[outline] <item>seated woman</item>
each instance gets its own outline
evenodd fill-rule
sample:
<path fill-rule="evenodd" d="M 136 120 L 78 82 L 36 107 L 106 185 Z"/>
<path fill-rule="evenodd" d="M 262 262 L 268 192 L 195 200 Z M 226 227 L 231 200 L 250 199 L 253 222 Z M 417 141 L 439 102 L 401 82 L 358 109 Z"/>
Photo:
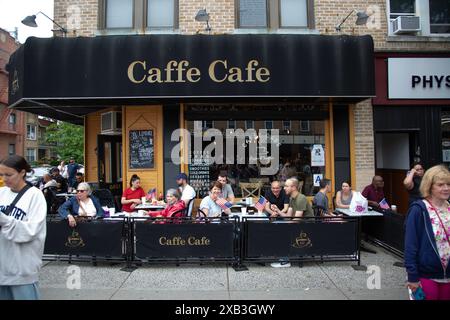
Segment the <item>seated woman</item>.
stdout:
<path fill-rule="evenodd" d="M 354 192 L 351 188 L 349 183 L 345 181 L 344 181 L 341 186 L 341 190 L 337 192 L 336 197 L 336 208 L 349 209 L 350 205 Z"/>
<path fill-rule="evenodd" d="M 183 212 L 175 213 L 186 208 L 185 202 L 181 199 L 181 195 L 178 190 L 174 189 L 168 189 L 166 193 L 166 199 L 167 205 L 165 209 L 161 211 L 148 211 L 148 215 L 152 217 L 165 217 L 163 218 L 179 217 L 183 216 Z"/>
<path fill-rule="evenodd" d="M 130 180 L 130 187 L 125 190 L 122 195 L 121 201 L 122 207 L 122 211 L 127 212 L 131 212 L 135 211 L 136 206 L 142 203 L 141 198 L 146 196 L 145 192 L 140 185 L 140 179 L 135 173 Z"/>
<path fill-rule="evenodd" d="M 201 201 L 199 209 L 203 211 L 208 217 L 220 217 L 222 212 L 222 211 L 228 215 L 232 212 L 228 209 L 224 210 L 217 202 L 219 200 L 219 196 L 222 192 L 222 185 L 219 181 L 214 181 L 210 186 L 209 191 L 209 195 L 207 196 Z"/>
<path fill-rule="evenodd" d="M 87 217 L 103 217 L 104 212 L 98 199 L 91 195 L 92 191 L 88 183 L 83 182 L 78 185 L 77 192 L 76 196 L 70 198 L 66 202 L 62 204 L 58 210 L 59 215 L 64 219 L 68 219 L 70 227 L 76 227 L 76 221 L 74 216 Z"/>

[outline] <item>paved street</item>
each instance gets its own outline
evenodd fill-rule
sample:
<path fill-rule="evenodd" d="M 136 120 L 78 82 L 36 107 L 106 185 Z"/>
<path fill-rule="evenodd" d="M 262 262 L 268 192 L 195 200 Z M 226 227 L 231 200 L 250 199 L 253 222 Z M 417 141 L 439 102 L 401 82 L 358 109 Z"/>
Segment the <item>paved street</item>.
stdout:
<path fill-rule="evenodd" d="M 299 299 L 333 299 L 354 300 L 363 299 L 377 300 L 384 299 L 403 300 L 408 298 L 405 282 L 405 269 L 392 265 L 400 260 L 381 248 L 368 245 L 367 246 L 376 250 L 378 254 L 362 253 L 362 263 L 367 266 L 379 266 L 381 271 L 381 289 L 368 290 L 366 281 L 370 275 L 364 271 L 356 271 L 352 268 L 353 262 L 305 263 L 301 269 L 296 264 L 289 268 L 273 268 L 269 265 L 247 264 L 249 270 L 237 272 L 230 266 L 222 264 L 201 265 L 197 264 L 145 265 L 130 273 L 120 270 L 125 264 L 111 266 L 109 263 L 99 263 L 96 267 L 89 263 L 45 262 L 41 272 L 40 283 L 43 299 L 130 299 L 134 300 L 149 299 L 176 300 L 180 299 L 225 300 L 266 299 L 270 300 Z M 69 276 L 67 268 L 73 265 L 79 266 L 81 271 L 81 289 L 68 289 L 66 283 Z"/>

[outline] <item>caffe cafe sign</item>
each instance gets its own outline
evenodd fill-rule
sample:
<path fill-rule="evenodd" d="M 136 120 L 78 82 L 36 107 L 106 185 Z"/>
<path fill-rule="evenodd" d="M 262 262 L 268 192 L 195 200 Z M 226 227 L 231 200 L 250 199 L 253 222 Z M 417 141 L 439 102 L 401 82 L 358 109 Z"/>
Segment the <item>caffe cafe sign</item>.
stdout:
<path fill-rule="evenodd" d="M 194 83 L 199 82 L 203 76 L 201 70 L 197 67 L 193 66 L 186 60 L 177 61 L 173 60 L 168 61 L 164 67 L 153 66 L 146 61 L 139 60 L 131 62 L 128 67 L 127 74 L 130 81 L 135 84 L 148 83 L 186 83 L 184 82 Z M 270 81 L 270 72 L 268 68 L 261 66 L 259 61 L 252 59 L 244 66 L 233 66 L 225 59 L 223 60 L 215 60 L 210 63 L 205 73 L 211 81 L 217 83 L 228 82 L 232 83 L 253 82 L 257 82 L 264 83 Z"/>

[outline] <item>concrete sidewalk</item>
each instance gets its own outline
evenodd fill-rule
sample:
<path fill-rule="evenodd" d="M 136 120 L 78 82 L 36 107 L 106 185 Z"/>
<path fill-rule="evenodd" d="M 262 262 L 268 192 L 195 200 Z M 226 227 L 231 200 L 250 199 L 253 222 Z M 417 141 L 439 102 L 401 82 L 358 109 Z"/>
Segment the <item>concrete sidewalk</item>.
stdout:
<path fill-rule="evenodd" d="M 368 289 L 367 284 L 370 274 L 363 271 L 356 271 L 351 267 L 355 262 L 341 262 L 307 263 L 301 268 L 294 264 L 289 268 L 272 268 L 268 263 L 265 267 L 257 264 L 246 264 L 249 270 L 237 272 L 230 266 L 223 264 L 200 265 L 196 264 L 166 265 L 160 264 L 144 265 L 132 272 L 125 272 L 120 270 L 125 264 L 114 265 L 99 263 L 96 267 L 89 263 L 45 262 L 41 272 L 40 281 L 42 299 L 98 299 L 102 300 L 115 299 L 131 300 L 146 299 L 179 300 L 183 299 L 218 300 L 253 300 L 266 299 L 270 300 L 299 299 L 319 299 L 323 300 L 336 299 L 352 300 L 363 299 L 377 300 L 382 299 L 407 300 L 408 296 L 405 284 L 406 276 L 405 269 L 392 265 L 400 260 L 383 249 L 366 244 L 366 246 L 376 250 L 377 254 L 362 252 L 362 264 L 368 266 L 378 266 L 380 269 L 381 289 Z M 67 289 L 67 282 L 71 280 L 68 268 L 75 265 L 80 267 L 80 289 Z"/>

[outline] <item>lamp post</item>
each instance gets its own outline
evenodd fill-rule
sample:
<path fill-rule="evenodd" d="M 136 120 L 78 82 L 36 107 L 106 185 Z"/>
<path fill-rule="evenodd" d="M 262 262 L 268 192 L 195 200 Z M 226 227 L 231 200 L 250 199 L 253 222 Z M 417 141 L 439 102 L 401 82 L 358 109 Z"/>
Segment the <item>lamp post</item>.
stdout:
<path fill-rule="evenodd" d="M 38 26 L 36 22 L 36 17 L 38 14 L 42 14 L 43 15 L 50 20 L 57 26 L 59 27 L 59 32 L 60 30 L 63 34 L 65 38 L 67 34 L 67 30 L 44 13 L 40 11 L 37 14 L 28 16 L 24 18 L 21 22 L 25 25 L 31 27 L 36 27 Z M 51 30 L 54 31 L 56 30 Z"/>
<path fill-rule="evenodd" d="M 339 32 L 341 31 L 341 27 L 345 22 L 352 14 L 356 12 L 357 18 L 356 22 L 354 23 L 357 25 L 365 25 L 369 17 L 366 12 L 353 10 L 335 27 L 335 28 L 337 32 Z"/>

